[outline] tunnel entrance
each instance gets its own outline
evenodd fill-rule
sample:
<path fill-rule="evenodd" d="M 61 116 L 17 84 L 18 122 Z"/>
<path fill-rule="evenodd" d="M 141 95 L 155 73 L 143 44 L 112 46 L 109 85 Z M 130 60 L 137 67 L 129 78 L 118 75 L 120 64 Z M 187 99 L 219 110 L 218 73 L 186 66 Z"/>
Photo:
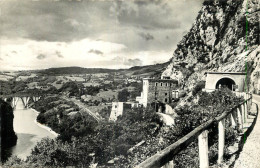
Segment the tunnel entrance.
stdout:
<path fill-rule="evenodd" d="M 235 84 L 234 80 L 233 80 L 229 78 L 223 78 L 219 80 L 216 85 L 216 89 L 218 89 L 222 87 L 226 87 L 233 91 L 235 91 L 236 88 L 235 87 L 236 84 Z"/>

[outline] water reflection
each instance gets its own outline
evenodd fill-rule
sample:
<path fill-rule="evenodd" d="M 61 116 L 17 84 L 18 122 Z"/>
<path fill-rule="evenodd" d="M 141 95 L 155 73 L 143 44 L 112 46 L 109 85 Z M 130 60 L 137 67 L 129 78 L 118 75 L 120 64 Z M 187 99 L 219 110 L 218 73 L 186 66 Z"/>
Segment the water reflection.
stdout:
<path fill-rule="evenodd" d="M 14 111 L 14 130 L 17 134 L 18 138 L 16 146 L 12 147 L 11 151 L 12 155 L 16 155 L 20 158 L 25 159 L 31 152 L 33 148 L 37 143 L 39 141 L 44 137 L 55 138 L 55 136 L 45 129 L 38 126 L 35 122 L 36 118 L 38 114 L 34 111 L 30 109 L 24 109 L 23 105 L 21 100 L 19 100 L 16 108 Z"/>

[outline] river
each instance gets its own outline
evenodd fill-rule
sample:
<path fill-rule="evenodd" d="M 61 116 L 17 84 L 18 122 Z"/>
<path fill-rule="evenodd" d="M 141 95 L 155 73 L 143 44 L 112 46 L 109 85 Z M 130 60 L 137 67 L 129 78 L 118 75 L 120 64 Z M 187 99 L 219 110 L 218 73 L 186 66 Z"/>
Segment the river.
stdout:
<path fill-rule="evenodd" d="M 14 130 L 18 136 L 17 143 L 11 150 L 12 155 L 16 155 L 20 158 L 25 160 L 27 156 L 30 155 L 31 151 L 38 141 L 40 141 L 42 138 L 47 137 L 54 139 L 56 136 L 49 131 L 37 125 L 35 121 L 37 117 L 37 112 L 31 109 L 24 109 L 21 99 L 17 103 L 16 109 L 14 111 L 14 123 L 13 121 Z"/>

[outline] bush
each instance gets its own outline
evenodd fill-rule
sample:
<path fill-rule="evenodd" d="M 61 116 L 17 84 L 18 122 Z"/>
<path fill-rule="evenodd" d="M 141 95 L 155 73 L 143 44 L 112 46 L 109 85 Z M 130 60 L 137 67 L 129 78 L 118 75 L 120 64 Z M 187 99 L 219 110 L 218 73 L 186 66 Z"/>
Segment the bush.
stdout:
<path fill-rule="evenodd" d="M 199 81 L 193 89 L 192 91 L 192 95 L 195 96 L 198 92 L 202 91 L 203 88 L 205 88 L 205 81 Z"/>
<path fill-rule="evenodd" d="M 128 89 L 124 89 L 118 93 L 118 101 L 121 102 L 126 102 L 128 100 L 128 96 L 131 94 L 126 90 Z"/>

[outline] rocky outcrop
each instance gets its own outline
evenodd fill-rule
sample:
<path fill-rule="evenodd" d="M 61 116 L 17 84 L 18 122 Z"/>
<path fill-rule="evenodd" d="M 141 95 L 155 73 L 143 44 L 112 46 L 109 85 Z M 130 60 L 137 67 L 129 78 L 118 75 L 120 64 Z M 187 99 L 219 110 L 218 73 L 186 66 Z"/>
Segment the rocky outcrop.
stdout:
<path fill-rule="evenodd" d="M 259 17 L 260 7 L 258 0 L 205 0 L 203 6 L 190 30 L 179 43 L 176 50 L 174 52 L 171 62 L 161 76 L 169 76 L 174 79 L 177 79 L 184 82 L 183 83 L 188 90 L 192 89 L 197 81 L 204 80 L 204 71 L 247 72 L 248 74 L 248 83 L 250 91 L 254 91 L 257 84 L 256 79 L 259 78 L 259 57 Z"/>
<path fill-rule="evenodd" d="M 0 106 L 1 124 L 1 161 L 5 161 L 10 154 L 7 149 L 15 145 L 17 141 L 17 137 L 14 131 L 13 124 L 13 120 L 14 116 L 12 107 L 7 103 L 0 99 Z"/>

